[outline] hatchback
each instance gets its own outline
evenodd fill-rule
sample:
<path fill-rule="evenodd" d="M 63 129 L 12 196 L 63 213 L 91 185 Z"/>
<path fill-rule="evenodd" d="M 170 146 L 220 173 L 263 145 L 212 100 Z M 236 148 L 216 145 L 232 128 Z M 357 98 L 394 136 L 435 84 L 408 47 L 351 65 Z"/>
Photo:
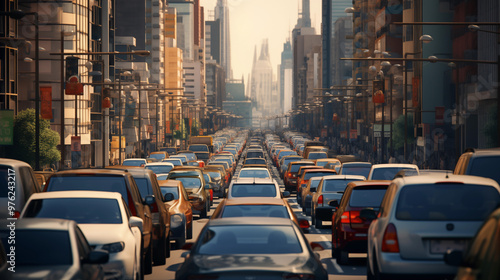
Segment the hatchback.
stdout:
<path fill-rule="evenodd" d="M 406 279 L 411 276 L 421 279 L 427 279 L 433 277 L 452 277 L 457 271 L 456 267 L 448 266 L 444 261 L 443 257 L 447 250 L 461 250 L 465 249 L 483 222 L 496 207 L 500 201 L 500 187 L 493 179 L 464 175 L 422 175 L 397 178 L 392 181 L 382 201 L 377 219 L 373 221 L 368 230 L 368 256 L 367 273 L 368 279 L 378 279 L 393 278 Z M 374 210 L 366 210 L 367 216 L 375 216 Z"/>

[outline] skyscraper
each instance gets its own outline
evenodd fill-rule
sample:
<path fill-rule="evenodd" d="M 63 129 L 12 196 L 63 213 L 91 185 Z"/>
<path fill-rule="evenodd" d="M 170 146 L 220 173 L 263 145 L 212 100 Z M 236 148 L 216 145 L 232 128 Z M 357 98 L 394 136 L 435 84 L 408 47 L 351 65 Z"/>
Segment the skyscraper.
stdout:
<path fill-rule="evenodd" d="M 229 21 L 229 11 L 227 5 L 227 0 L 218 0 L 215 9 L 215 19 L 220 20 L 221 28 L 220 37 L 221 59 L 220 63 L 226 71 L 226 79 L 230 80 L 232 79 L 231 60 L 230 36 Z"/>
<path fill-rule="evenodd" d="M 273 75 L 272 70 L 272 66 L 270 61 L 268 45 L 268 41 L 266 38 L 261 45 L 261 51 L 258 59 L 255 52 L 254 59 L 251 76 L 250 87 L 251 89 L 250 96 L 252 100 L 256 106 L 257 111 L 260 111 L 264 116 L 269 115 L 272 109 L 271 107 L 272 87 L 272 81 Z"/>

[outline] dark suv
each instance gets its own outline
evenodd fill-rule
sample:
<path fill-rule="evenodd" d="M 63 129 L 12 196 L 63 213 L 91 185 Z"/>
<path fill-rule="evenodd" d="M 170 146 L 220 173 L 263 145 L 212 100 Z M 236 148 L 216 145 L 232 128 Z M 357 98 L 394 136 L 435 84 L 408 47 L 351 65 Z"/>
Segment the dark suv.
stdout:
<path fill-rule="evenodd" d="M 154 196 L 155 201 L 149 206 L 152 214 L 153 232 L 153 244 L 154 248 L 153 253 L 153 261 L 155 266 L 160 265 L 164 265 L 166 262 L 166 258 L 170 257 L 170 217 L 169 210 L 164 203 L 164 198 L 161 192 L 156 175 L 152 170 L 140 168 L 128 169 L 128 170 L 132 175 L 137 185 L 143 199 L 149 196 Z"/>
<path fill-rule="evenodd" d="M 463 153 L 460 157 L 455 167 L 454 174 L 473 175 L 483 177 L 490 178 L 494 180 L 500 184 L 500 172 L 498 172 L 498 167 L 500 163 L 500 149 L 496 148 L 497 149 L 470 149 Z"/>
<path fill-rule="evenodd" d="M 44 191 L 90 190 L 93 191 L 102 191 L 117 192 L 121 194 L 127 204 L 132 215 L 143 219 L 143 250 L 142 254 L 143 260 L 144 274 L 151 274 L 152 270 L 153 242 L 152 244 L 153 227 L 150 207 L 146 207 L 154 202 L 154 196 L 148 196 L 143 200 L 135 181 L 131 174 L 125 169 L 107 169 L 80 169 L 61 171 L 54 173 L 47 182 Z"/>

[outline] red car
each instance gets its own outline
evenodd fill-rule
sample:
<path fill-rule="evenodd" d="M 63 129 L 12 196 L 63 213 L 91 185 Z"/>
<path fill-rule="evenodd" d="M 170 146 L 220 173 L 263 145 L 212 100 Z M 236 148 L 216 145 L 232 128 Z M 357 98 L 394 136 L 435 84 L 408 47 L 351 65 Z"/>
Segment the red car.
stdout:
<path fill-rule="evenodd" d="M 372 221 L 375 217 L 367 217 L 361 214 L 362 210 L 366 208 L 373 209 L 378 212 L 381 203 L 387 189 L 391 181 L 353 181 L 348 184 L 340 202 L 337 200 L 332 200 L 329 205 L 337 208 L 333 214 L 332 219 L 332 258 L 336 258 L 338 263 L 343 265 L 349 262 L 348 253 L 367 253 L 367 241 L 368 229 Z"/>

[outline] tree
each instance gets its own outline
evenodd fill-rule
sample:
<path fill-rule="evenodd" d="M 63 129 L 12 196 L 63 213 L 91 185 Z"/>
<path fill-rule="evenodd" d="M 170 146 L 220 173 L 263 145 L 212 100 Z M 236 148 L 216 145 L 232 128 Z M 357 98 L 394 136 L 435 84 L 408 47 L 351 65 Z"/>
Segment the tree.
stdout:
<path fill-rule="evenodd" d="M 10 158 L 17 159 L 29 163 L 33 168 L 35 165 L 36 142 L 35 135 L 35 124 L 36 118 L 34 109 L 28 109 L 18 113 L 14 120 L 14 145 L 8 152 Z M 56 149 L 59 141 L 59 133 L 50 129 L 50 121 L 46 120 L 40 118 L 40 136 L 39 140 L 40 148 L 40 166 L 48 166 L 60 160 L 61 156 L 60 151 Z"/>
<path fill-rule="evenodd" d="M 400 115 L 395 121 L 393 125 L 393 137 L 392 137 L 394 149 L 397 150 L 404 148 L 404 115 Z M 410 145 L 414 143 L 415 139 L 414 134 L 414 130 L 413 119 L 412 115 L 408 115 L 407 118 L 407 144 Z"/>

